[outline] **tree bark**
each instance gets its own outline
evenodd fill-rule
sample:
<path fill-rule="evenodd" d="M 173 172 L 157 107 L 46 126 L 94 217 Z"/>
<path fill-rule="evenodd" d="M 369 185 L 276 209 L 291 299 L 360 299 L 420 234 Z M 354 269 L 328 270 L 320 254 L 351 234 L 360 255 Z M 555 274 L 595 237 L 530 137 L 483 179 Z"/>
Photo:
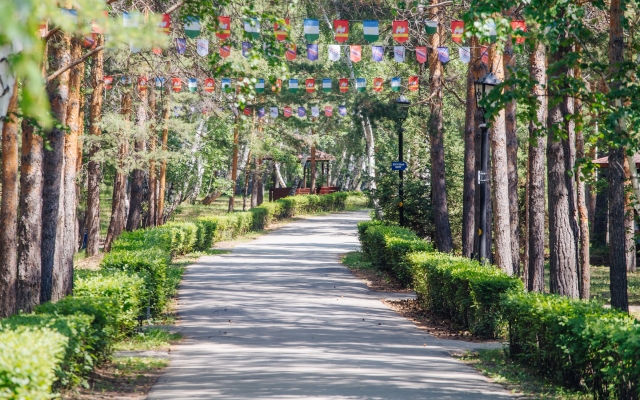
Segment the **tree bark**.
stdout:
<path fill-rule="evenodd" d="M 597 171 L 597 190 L 595 202 L 595 208 L 592 241 L 593 246 L 601 247 L 605 247 L 607 244 L 609 212 L 609 185 L 608 180 L 609 172 L 609 168 L 599 168 Z M 608 154 L 603 151 L 598 151 L 598 158 Z"/>
<path fill-rule="evenodd" d="M 494 222 L 495 262 L 496 266 L 509 275 L 514 275 L 514 271 L 511 247 L 511 221 L 508 210 L 510 209 L 506 132 L 505 110 L 500 110 L 491 123 L 490 134 L 494 200 L 495 208 Z M 494 73 L 498 79 L 504 80 L 504 72 L 503 55 L 492 49 L 490 57 Z"/>
<path fill-rule="evenodd" d="M 127 135 L 121 135 L 119 147 L 117 169 L 114 179 L 112 201 L 112 208 L 110 221 L 105 242 L 104 251 L 109 252 L 113 243 L 122 232 L 124 230 L 126 217 L 125 212 L 127 175 L 126 170 L 125 160 L 129 152 L 129 145 Z M 131 114 L 132 100 L 130 92 L 124 92 L 122 98 L 121 109 L 121 113 L 124 119 L 128 121 Z"/>
<path fill-rule="evenodd" d="M 476 121 L 475 117 L 476 109 L 476 102 L 474 86 L 474 82 L 481 77 L 476 75 L 481 72 L 481 68 L 477 68 L 478 62 L 468 63 L 466 86 L 466 93 L 464 143 L 464 173 L 463 196 L 462 233 L 462 255 L 465 257 L 472 257 L 474 250 L 474 244 L 476 232 L 475 227 L 475 216 L 476 212 L 475 203 L 476 174 L 475 139 Z M 469 45 L 473 48 L 478 46 L 478 41 L 476 37 L 472 37 Z"/>
<path fill-rule="evenodd" d="M 56 125 L 46 134 L 49 147 L 44 153 L 43 169 L 44 173 L 42 223 L 41 256 L 42 263 L 41 288 L 41 302 L 55 301 L 61 298 L 64 292 L 62 283 L 64 279 L 63 275 L 64 231 L 64 175 L 63 171 L 65 139 L 65 131 Z M 65 124 L 67 119 L 67 110 L 69 99 L 69 83 L 70 71 L 66 70 L 55 79 L 49 82 L 47 89 L 53 115 L 59 124 Z M 55 71 L 71 62 L 70 49 L 70 36 L 58 32 L 54 40 L 50 39 L 50 67 Z"/>
<path fill-rule="evenodd" d="M 443 27 L 440 23 L 436 33 L 430 37 L 429 61 L 430 79 L 430 95 L 431 99 L 429 123 L 430 151 L 430 157 L 432 173 L 432 191 L 433 213 L 435 232 L 435 243 L 438 250 L 447 253 L 453 251 L 453 242 L 451 234 L 447 200 L 444 153 L 444 135 L 442 101 L 443 68 L 437 54 L 437 48 L 440 44 L 440 39 L 443 32 Z M 431 12 L 436 15 L 440 15 L 438 7 L 432 7 Z M 432 5 L 438 4 L 439 0 L 431 0 Z"/>
<path fill-rule="evenodd" d="M 311 162 L 310 169 L 310 194 L 314 194 L 316 189 L 316 177 L 317 173 L 316 162 L 316 146 L 315 141 L 311 143 L 310 154 L 310 158 Z"/>
<path fill-rule="evenodd" d="M 0 317 L 6 317 L 18 311 L 17 304 L 17 285 L 18 277 L 17 242 L 16 238 L 18 205 L 18 114 L 18 85 L 16 79 L 11 90 L 9 105 L 2 129 L 2 193 L 0 211 Z"/>
<path fill-rule="evenodd" d="M 150 129 L 149 152 L 151 153 L 151 157 L 149 161 L 149 183 L 148 218 L 147 225 L 151 227 L 156 226 L 157 190 L 157 179 L 156 162 L 154 158 L 154 154 L 156 150 L 156 123 L 157 119 L 156 110 L 156 98 L 155 91 L 151 90 L 148 97 L 150 113 L 151 113 L 150 118 L 151 124 Z"/>
<path fill-rule="evenodd" d="M 244 180 L 243 203 L 243 211 L 246 211 L 247 197 L 248 199 L 249 192 L 248 194 L 249 188 L 249 177 L 250 165 L 249 161 L 251 156 L 251 151 L 249 147 L 249 152 L 247 156 L 247 163 L 245 164 L 244 173 Z M 252 202 L 249 206 L 254 207 L 253 203 Z M 255 169 L 255 159 L 254 161 L 254 171 Z"/>
<path fill-rule="evenodd" d="M 145 176 L 140 164 L 142 163 L 142 155 L 145 151 L 145 140 L 141 136 L 135 139 L 134 151 L 135 149 L 136 167 L 132 172 L 130 203 L 126 227 L 126 231 L 132 231 L 140 228 L 142 219 L 143 188 Z M 148 88 L 139 93 L 140 101 L 137 112 L 137 125 L 143 132 L 146 127 L 147 117 Z"/>
<path fill-rule="evenodd" d="M 231 197 L 230 195 L 228 206 L 228 212 L 233 212 L 234 210 L 235 195 L 237 180 L 238 153 L 239 149 L 239 125 L 238 127 L 239 119 L 236 113 L 234 124 L 233 149 L 232 161 L 231 170 L 231 179 L 233 183 Z"/>
<path fill-rule="evenodd" d="M 87 174 L 88 178 L 87 203 L 86 225 L 87 229 L 87 239 L 86 252 L 89 257 L 98 254 L 100 241 L 100 178 L 101 174 L 100 163 L 94 160 L 95 155 L 99 150 L 99 146 L 96 142 L 91 148 L 89 152 L 89 158 Z M 103 52 L 99 52 L 92 57 L 91 71 L 93 92 L 91 93 L 90 108 L 90 133 L 97 141 L 97 137 L 101 135 L 100 125 L 102 109 L 102 97 L 104 89 L 104 59 Z M 98 35 L 97 40 L 98 46 L 103 44 L 104 40 L 103 35 Z"/>
<path fill-rule="evenodd" d="M 164 222 L 164 209 L 166 185 L 166 178 L 167 160 L 165 155 L 162 160 L 160 168 L 159 185 L 158 201 L 156 221 L 157 225 L 162 225 Z M 163 107 L 163 128 L 161 142 L 163 152 L 166 152 L 168 148 L 168 131 L 169 109 L 169 102 L 166 98 Z"/>
<path fill-rule="evenodd" d="M 635 233 L 635 222 L 632 194 L 629 190 L 625 190 L 625 239 L 627 243 L 626 246 L 626 258 L 627 260 L 626 265 L 627 271 L 632 272 L 636 271 Z M 624 165 L 625 179 L 625 187 L 631 187 L 631 183 L 627 180 L 631 180 L 631 170 L 629 162 L 629 157 L 625 157 Z"/>
<path fill-rule="evenodd" d="M 577 204 L 579 227 L 579 253 L 578 260 L 579 282 L 579 295 L 581 299 L 588 300 L 590 296 L 590 259 L 589 248 L 590 244 L 589 235 L 589 221 L 586 200 L 586 192 L 582 169 L 580 168 L 575 175 L 576 179 L 577 200 Z M 575 129 L 576 145 L 576 158 L 581 159 L 585 157 L 585 143 L 583 131 L 583 125 L 581 117 L 582 111 L 582 100 L 576 97 L 575 101 L 575 112 L 578 116 Z M 574 75 L 576 79 L 582 79 L 580 67 L 574 68 Z M 576 47 L 576 52 L 581 52 L 580 48 Z"/>

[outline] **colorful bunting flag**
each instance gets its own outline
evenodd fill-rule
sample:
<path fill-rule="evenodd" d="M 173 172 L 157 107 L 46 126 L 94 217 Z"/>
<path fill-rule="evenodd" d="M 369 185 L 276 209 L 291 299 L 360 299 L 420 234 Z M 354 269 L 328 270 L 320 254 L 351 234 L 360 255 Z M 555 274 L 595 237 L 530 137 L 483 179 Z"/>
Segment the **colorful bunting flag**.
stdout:
<path fill-rule="evenodd" d="M 324 111 L 326 117 L 331 117 L 332 115 L 332 106 L 325 106 Z"/>
<path fill-rule="evenodd" d="M 223 91 L 228 93 L 229 92 L 231 91 L 231 79 L 229 78 L 222 78 L 221 83 L 221 87 Z"/>
<path fill-rule="evenodd" d="M 371 43 L 377 41 L 379 37 L 379 25 L 377 20 L 363 20 L 363 26 L 364 36 L 365 40 Z"/>
<path fill-rule="evenodd" d="M 130 77 L 126 76 L 122 76 L 120 80 L 122 85 L 127 87 L 131 85 L 131 81 Z"/>
<path fill-rule="evenodd" d="M 170 14 L 162 14 L 162 18 L 158 25 L 158 30 L 163 33 L 167 35 L 169 35 L 170 34 L 171 22 Z"/>
<path fill-rule="evenodd" d="M 285 56 L 288 61 L 292 61 L 296 59 L 297 55 L 297 47 L 295 43 L 287 43 L 286 46 Z"/>
<path fill-rule="evenodd" d="M 287 119 L 288 118 L 292 116 L 292 108 L 288 106 L 284 107 L 284 115 Z"/>
<path fill-rule="evenodd" d="M 277 41 L 283 41 L 287 39 L 288 37 L 288 32 L 290 29 L 290 19 L 288 18 L 284 18 L 285 24 L 281 25 L 276 22 L 275 24 L 274 22 L 274 33 Z"/>
<path fill-rule="evenodd" d="M 261 119 L 265 117 L 265 110 L 264 108 L 260 108 L 259 110 L 258 108 L 258 111 L 257 115 L 259 119 Z"/>
<path fill-rule="evenodd" d="M 458 20 L 454 20 L 451 22 L 452 40 L 457 43 L 461 43 L 464 31 L 464 21 Z"/>
<path fill-rule="evenodd" d="M 205 92 L 210 93 L 214 92 L 215 88 L 215 82 L 213 78 L 206 78 L 204 84 L 204 88 Z"/>
<path fill-rule="evenodd" d="M 139 76 L 141 77 L 138 77 L 138 88 L 139 92 L 143 92 L 146 91 L 148 85 L 148 81 L 147 77 L 143 76 Z"/>
<path fill-rule="evenodd" d="M 298 106 L 298 117 L 302 118 L 305 117 L 306 117 L 306 111 L 304 107 L 300 106 L 299 108 Z"/>
<path fill-rule="evenodd" d="M 277 118 L 278 116 L 278 108 L 276 107 L 270 107 L 270 117 L 273 118 Z"/>
<path fill-rule="evenodd" d="M 525 39 L 523 33 L 527 31 L 526 28 L 526 24 L 524 20 L 513 20 L 515 21 L 511 21 L 511 26 L 514 32 L 512 34 L 515 39 L 517 44 L 520 44 L 524 43 Z"/>
<path fill-rule="evenodd" d="M 379 77 L 375 77 L 373 81 L 373 90 L 376 92 L 381 92 L 383 89 L 383 82 L 384 82 L 383 78 Z"/>
<path fill-rule="evenodd" d="M 392 91 L 399 91 L 401 87 L 401 78 L 399 77 L 395 77 L 391 78 L 391 87 Z"/>
<path fill-rule="evenodd" d="M 87 49 L 91 49 L 95 47 L 97 43 L 97 35 L 94 33 L 90 33 L 86 35 L 85 35 L 83 39 L 83 47 Z"/>
<path fill-rule="evenodd" d="M 219 53 L 222 58 L 226 58 L 230 56 L 231 52 L 231 46 L 229 45 L 221 45 L 219 49 Z"/>
<path fill-rule="evenodd" d="M 459 47 L 459 54 L 460 60 L 461 62 L 466 64 L 470 62 L 471 58 L 470 48 L 468 47 Z"/>
<path fill-rule="evenodd" d="M 333 23 L 335 36 L 335 40 L 339 43 L 342 43 L 348 40 L 349 32 L 349 20 L 334 20 Z"/>
<path fill-rule="evenodd" d="M 258 79 L 255 85 L 255 89 L 256 93 L 263 93 L 265 90 L 265 83 L 264 79 L 260 78 L 261 79 Z"/>
<path fill-rule="evenodd" d="M 482 45 L 481 48 L 481 61 L 486 65 L 490 64 L 489 63 L 489 50 L 488 46 L 484 45 Z"/>
<path fill-rule="evenodd" d="M 330 78 L 323 78 L 322 82 L 322 86 L 323 92 L 328 93 L 332 91 L 332 79 Z"/>
<path fill-rule="evenodd" d="M 282 79 L 276 79 L 275 86 L 272 87 L 272 91 L 275 92 L 280 92 L 282 88 Z"/>
<path fill-rule="evenodd" d="M 188 88 L 190 92 L 196 92 L 197 88 L 197 79 L 195 78 L 188 78 Z"/>
<path fill-rule="evenodd" d="M 364 78 L 356 78 L 356 89 L 358 92 L 362 92 L 366 91 L 366 79 Z"/>
<path fill-rule="evenodd" d="M 488 34 L 490 42 L 492 43 L 496 42 L 497 38 L 496 25 L 495 21 L 490 21 L 487 23 L 488 29 Z"/>
<path fill-rule="evenodd" d="M 243 112 L 246 116 L 250 116 L 252 111 L 251 108 L 247 107 L 245 107 L 243 111 Z"/>
<path fill-rule="evenodd" d="M 340 92 L 344 93 L 348 91 L 348 78 L 340 78 L 339 83 L 339 88 Z"/>
<path fill-rule="evenodd" d="M 157 90 L 161 90 L 164 88 L 165 82 L 165 78 L 163 77 L 156 77 L 155 80 L 155 87 Z"/>
<path fill-rule="evenodd" d="M 178 54 L 184 54 L 186 50 L 186 44 L 187 46 L 186 39 L 184 38 L 176 38 L 176 49 Z"/>
<path fill-rule="evenodd" d="M 313 117 L 318 117 L 319 115 L 319 107 L 317 106 L 312 106 L 311 111 L 312 118 Z"/>
<path fill-rule="evenodd" d="M 427 59 L 427 50 L 426 46 L 419 46 L 415 48 L 416 54 L 416 58 L 418 63 L 425 63 Z"/>
<path fill-rule="evenodd" d="M 230 17 L 228 16 L 219 16 L 218 19 L 218 28 L 216 32 L 216 35 L 219 39 L 224 40 L 230 37 Z"/>
<path fill-rule="evenodd" d="M 418 90 L 419 86 L 419 77 L 417 76 L 410 76 L 408 80 L 408 86 L 410 91 L 414 91 Z"/>
<path fill-rule="evenodd" d="M 316 44 L 307 44 L 307 58 L 311 61 L 317 61 L 318 59 L 318 45 Z"/>
<path fill-rule="evenodd" d="M 383 61 L 384 55 L 384 47 L 382 46 L 373 46 L 371 47 L 372 51 L 372 61 L 376 62 L 380 62 Z"/>
<path fill-rule="evenodd" d="M 350 60 L 357 63 L 357 62 L 361 61 L 362 50 L 360 45 L 351 45 L 350 48 Z"/>
<path fill-rule="evenodd" d="M 184 28 L 185 34 L 188 38 L 195 38 L 200 35 L 201 26 L 200 25 L 200 21 L 198 17 L 192 16 L 185 16 Z"/>
<path fill-rule="evenodd" d="M 244 21 L 244 30 L 246 34 L 250 37 L 254 39 L 258 39 L 260 35 L 260 23 L 258 19 L 256 18 L 252 18 Z"/>
<path fill-rule="evenodd" d="M 313 78 L 307 78 L 305 82 L 306 92 L 311 93 L 313 93 L 315 90 L 315 79 Z"/>
<path fill-rule="evenodd" d="M 338 45 L 329 45 L 328 48 L 328 57 L 330 61 L 338 61 L 340 58 L 340 46 Z"/>
<path fill-rule="evenodd" d="M 438 22 L 433 20 L 429 20 L 425 22 L 425 28 L 427 35 L 432 35 L 436 33 L 437 32 Z"/>
<path fill-rule="evenodd" d="M 208 55 L 209 51 L 209 43 L 208 39 L 204 38 L 200 38 L 202 39 L 197 39 L 197 52 L 200 56 L 204 57 Z"/>
<path fill-rule="evenodd" d="M 243 57 L 248 58 L 249 56 L 250 51 L 252 47 L 252 44 L 249 42 L 242 42 L 242 53 Z"/>
<path fill-rule="evenodd" d="M 342 117 L 346 116 L 347 114 L 346 106 L 342 105 L 340 105 L 339 108 L 339 115 Z"/>
<path fill-rule="evenodd" d="M 292 78 L 290 79 L 289 80 L 289 92 L 296 94 L 298 90 L 298 79 L 294 79 Z"/>
<path fill-rule="evenodd" d="M 319 21 L 316 19 L 304 19 L 304 33 L 305 39 L 309 42 L 313 42 L 319 38 Z"/>
<path fill-rule="evenodd" d="M 394 46 L 394 61 L 399 63 L 403 63 L 405 60 L 405 47 L 403 46 Z"/>
<path fill-rule="evenodd" d="M 172 78 L 172 88 L 174 92 L 180 92 L 182 87 L 182 82 L 180 78 L 174 78 L 176 77 Z"/>
<path fill-rule="evenodd" d="M 438 58 L 441 63 L 447 63 L 449 60 L 449 48 L 445 46 L 446 47 L 438 47 Z"/>
<path fill-rule="evenodd" d="M 405 43 L 408 39 L 409 35 L 408 20 L 397 21 L 393 21 L 392 26 L 392 32 L 394 40 L 400 43 Z"/>

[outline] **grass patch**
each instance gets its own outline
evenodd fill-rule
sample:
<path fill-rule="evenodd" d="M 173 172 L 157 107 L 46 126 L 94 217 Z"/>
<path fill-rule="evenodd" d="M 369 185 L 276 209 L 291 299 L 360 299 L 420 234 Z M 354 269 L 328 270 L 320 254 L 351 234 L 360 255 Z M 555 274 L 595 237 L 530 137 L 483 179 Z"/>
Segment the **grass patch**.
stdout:
<path fill-rule="evenodd" d="M 509 359 L 503 350 L 499 349 L 481 350 L 466 353 L 458 358 L 463 362 L 470 365 L 483 374 L 498 383 L 503 385 L 513 393 L 522 393 L 526 398 L 541 399 L 559 399 L 574 400 L 591 399 L 592 397 L 584 393 L 573 392 L 554 384 L 549 383 L 524 366 Z"/>
<path fill-rule="evenodd" d="M 132 335 L 119 342 L 114 345 L 114 350 L 121 351 L 135 351 L 158 350 L 167 350 L 172 343 L 182 339 L 182 334 L 170 332 L 164 329 L 156 328 L 150 328 Z"/>
<path fill-rule="evenodd" d="M 364 254 L 360 251 L 355 251 L 347 253 L 343 256 L 342 261 L 343 264 L 352 269 L 375 269 L 370 262 L 365 260 Z"/>
<path fill-rule="evenodd" d="M 601 266 L 591 266 L 591 298 L 598 298 L 608 303 L 610 302 L 610 289 L 609 268 Z M 629 304 L 634 305 L 640 305 L 640 272 L 627 272 L 628 282 L 628 288 Z"/>

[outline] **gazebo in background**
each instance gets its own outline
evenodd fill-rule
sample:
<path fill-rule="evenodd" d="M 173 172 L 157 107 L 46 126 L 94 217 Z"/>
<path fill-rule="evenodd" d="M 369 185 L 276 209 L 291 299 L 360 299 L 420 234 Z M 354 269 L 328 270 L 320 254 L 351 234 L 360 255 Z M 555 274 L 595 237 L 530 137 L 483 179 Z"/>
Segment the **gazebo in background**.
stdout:
<path fill-rule="evenodd" d="M 293 193 L 296 195 L 311 194 L 316 194 L 321 195 L 333 193 L 339 191 L 339 187 L 328 186 L 331 178 L 330 173 L 329 163 L 337 158 L 333 155 L 317 150 L 316 149 L 315 154 L 316 171 L 319 165 L 319 168 L 321 185 L 314 188 L 306 187 L 313 182 L 312 175 L 312 160 L 310 155 L 302 154 L 297 156 L 299 162 L 303 164 L 303 178 L 295 191 L 291 187 L 283 188 L 275 188 L 275 176 L 274 179 L 274 188 L 270 189 L 269 198 L 271 202 L 289 196 Z"/>

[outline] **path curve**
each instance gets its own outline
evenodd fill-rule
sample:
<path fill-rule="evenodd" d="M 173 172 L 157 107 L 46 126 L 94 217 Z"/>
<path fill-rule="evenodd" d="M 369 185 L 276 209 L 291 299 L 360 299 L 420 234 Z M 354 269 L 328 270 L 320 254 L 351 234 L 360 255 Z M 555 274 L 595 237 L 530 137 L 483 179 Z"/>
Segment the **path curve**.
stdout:
<path fill-rule="evenodd" d="M 314 217 L 292 223 L 250 242 L 237 245 L 231 254 L 202 257 L 197 264 L 188 267 L 179 291 L 180 328 L 186 339 L 172 349 L 170 367 L 151 390 L 148 399 L 472 399 L 508 398 L 510 394 L 469 367 L 449 356 L 449 351 L 473 348 L 477 344 L 437 339 L 421 331 L 411 323 L 379 302 L 380 293 L 372 292 L 339 263 L 339 255 L 358 248 L 356 225 L 359 220 L 368 219 L 366 211 Z"/>

